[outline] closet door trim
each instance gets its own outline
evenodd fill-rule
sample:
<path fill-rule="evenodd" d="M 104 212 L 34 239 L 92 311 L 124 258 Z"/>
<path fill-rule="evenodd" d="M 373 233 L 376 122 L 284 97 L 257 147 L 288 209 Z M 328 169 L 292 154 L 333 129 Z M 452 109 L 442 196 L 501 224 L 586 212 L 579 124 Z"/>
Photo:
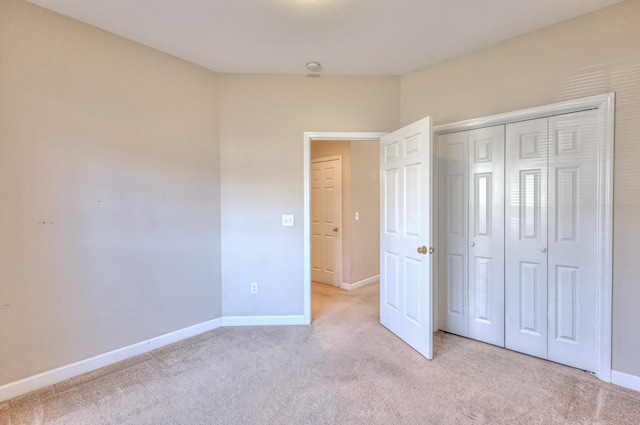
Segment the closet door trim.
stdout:
<path fill-rule="evenodd" d="M 505 113 L 441 125 L 433 127 L 435 137 L 444 134 L 475 129 L 588 110 L 598 110 L 598 127 L 600 143 L 598 150 L 598 211 L 597 215 L 598 235 L 598 321 L 598 337 L 597 346 L 598 366 L 595 373 L 598 378 L 606 382 L 611 382 L 612 296 L 612 240 L 613 218 L 613 157 L 615 92 Z M 433 320 L 437 322 L 438 316 L 437 311 Z M 438 170 L 434 170 L 434 176 L 438 176 Z M 434 226 L 434 231 L 437 232 L 439 226 Z M 438 240 L 438 235 L 434 234 L 434 240 Z M 434 284 L 435 291 L 440 284 Z M 434 264 L 439 260 L 434 257 Z M 436 188 L 440 182 L 435 182 Z M 438 277 L 436 270 L 434 278 Z M 434 294 L 434 300 L 439 298 Z M 437 310 L 437 303 L 433 308 Z"/>

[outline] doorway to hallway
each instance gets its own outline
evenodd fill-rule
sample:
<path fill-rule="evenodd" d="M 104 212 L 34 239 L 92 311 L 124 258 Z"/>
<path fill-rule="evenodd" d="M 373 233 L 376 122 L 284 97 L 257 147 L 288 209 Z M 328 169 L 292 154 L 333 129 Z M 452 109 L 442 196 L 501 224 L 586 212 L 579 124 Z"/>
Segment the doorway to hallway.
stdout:
<path fill-rule="evenodd" d="M 379 282 L 379 138 L 382 134 L 374 133 L 316 133 L 305 135 L 305 260 L 305 318 L 311 322 L 311 281 L 320 282 L 339 287 L 343 290 L 351 290 Z M 338 190 L 333 184 L 326 184 L 327 177 L 334 182 L 339 174 L 341 179 L 341 186 Z M 341 191 L 339 203 L 326 198 L 335 197 Z M 340 160 L 340 171 L 335 170 L 336 159 Z M 340 211 L 334 211 L 338 204 Z"/>

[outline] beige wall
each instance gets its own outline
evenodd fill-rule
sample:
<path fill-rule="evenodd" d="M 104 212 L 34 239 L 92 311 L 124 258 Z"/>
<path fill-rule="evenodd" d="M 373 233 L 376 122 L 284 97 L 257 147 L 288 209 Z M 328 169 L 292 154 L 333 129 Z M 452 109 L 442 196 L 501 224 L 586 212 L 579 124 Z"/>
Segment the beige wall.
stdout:
<path fill-rule="evenodd" d="M 640 323 L 640 276 L 637 272 L 640 197 L 638 164 L 640 153 L 640 1 L 631 1 L 401 77 L 323 77 L 315 80 L 303 76 L 219 75 L 18 0 L 1 0 L 0 5 L 0 325 L 0 385 L 224 315 L 230 316 L 295 315 L 303 314 L 303 131 L 390 131 L 428 114 L 439 124 L 616 90 L 616 130 L 614 262 L 614 368 L 640 377 L 640 336 L 634 324 Z M 281 214 L 295 214 L 296 226 L 288 229 L 280 226 Z M 260 294 L 249 295 L 249 282 L 260 282 Z M 366 264 L 369 252 L 352 264 Z"/>
<path fill-rule="evenodd" d="M 379 141 L 368 141 L 360 140 L 351 142 L 351 156 L 352 160 L 351 175 L 351 203 L 352 213 L 350 218 L 351 224 L 351 243 L 353 248 L 351 255 L 351 284 L 379 275 L 380 271 L 380 170 L 380 154 Z M 355 212 L 359 212 L 359 220 L 355 220 L 354 216 Z"/>
<path fill-rule="evenodd" d="M 0 295 L 0 385 L 215 318 L 221 315 L 219 245 L 218 76 L 214 73 L 19 0 L 0 1 Z"/>
<path fill-rule="evenodd" d="M 426 115 L 433 115 L 435 125 L 614 91 L 616 95 L 614 212 L 613 369 L 640 377 L 640 332 L 636 329 L 640 319 L 640 276 L 637 266 L 640 255 L 640 221 L 637 214 L 640 209 L 639 171 L 640 149 L 640 0 L 622 2 L 612 7 L 463 56 L 402 77 L 402 123 L 406 124 Z"/>
<path fill-rule="evenodd" d="M 304 282 L 303 269 L 303 132 L 308 131 L 359 131 L 384 132 L 399 127 L 400 95 L 399 77 L 353 77 L 325 76 L 313 79 L 301 76 L 234 75 L 222 74 L 220 92 L 222 210 L 223 316 L 302 315 Z M 281 214 L 295 214 L 295 228 L 281 227 Z M 260 294 L 251 296 L 249 292 L 249 282 L 259 282 Z"/>
<path fill-rule="evenodd" d="M 311 142 L 311 159 L 338 155 L 342 155 L 343 181 L 343 245 L 343 258 L 342 283 L 352 284 L 379 275 L 379 154 L 379 140 L 367 141 L 363 140 L 355 141 L 329 141 L 317 140 Z M 355 220 L 355 212 L 359 212 L 359 220 Z"/>

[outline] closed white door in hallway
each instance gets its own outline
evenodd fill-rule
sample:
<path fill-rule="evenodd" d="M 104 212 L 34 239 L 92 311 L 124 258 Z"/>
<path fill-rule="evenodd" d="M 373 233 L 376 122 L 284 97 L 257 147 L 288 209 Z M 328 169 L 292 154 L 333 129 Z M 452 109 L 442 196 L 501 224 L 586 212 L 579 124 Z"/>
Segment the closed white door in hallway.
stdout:
<path fill-rule="evenodd" d="M 342 277 L 342 164 L 340 157 L 329 157 L 312 160 L 311 169 L 311 268 L 312 280 L 321 283 L 329 284 L 335 286 L 340 286 Z"/>

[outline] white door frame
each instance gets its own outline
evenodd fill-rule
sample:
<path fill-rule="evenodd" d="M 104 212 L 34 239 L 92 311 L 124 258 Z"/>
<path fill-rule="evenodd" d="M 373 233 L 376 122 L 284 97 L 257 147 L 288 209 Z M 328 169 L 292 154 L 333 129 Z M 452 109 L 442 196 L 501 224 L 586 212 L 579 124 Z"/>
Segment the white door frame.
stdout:
<path fill-rule="evenodd" d="M 311 198 L 310 189 L 311 182 L 310 178 L 311 160 L 311 141 L 355 141 L 359 140 L 370 141 L 379 143 L 379 139 L 389 133 L 355 132 L 304 132 L 303 159 L 303 172 L 304 202 L 303 225 L 303 238 L 304 276 L 303 280 L 304 284 L 304 324 L 311 324 L 311 257 L 310 240 L 311 236 L 310 227 L 310 215 L 311 211 L 310 202 Z"/>
<path fill-rule="evenodd" d="M 435 136 L 448 133 L 516 122 L 598 108 L 599 116 L 600 145 L 598 151 L 599 183 L 598 194 L 598 329 L 597 354 L 598 358 L 596 376 L 606 382 L 611 382 L 612 361 L 612 282 L 613 190 L 613 157 L 615 92 L 604 94 L 496 115 L 441 125 L 433 127 Z M 439 283 L 434 282 L 434 291 L 438 291 Z M 438 158 L 437 143 L 434 143 L 436 151 L 434 155 Z M 438 178 L 438 170 L 434 169 L 434 178 Z M 437 191 L 439 184 L 436 180 L 433 184 Z M 438 320 L 437 310 L 434 314 L 434 321 Z M 438 240 L 438 234 L 433 234 L 434 240 Z M 437 167 L 439 161 L 435 160 L 433 165 Z M 439 226 L 435 224 L 434 230 L 436 233 Z M 436 270 L 433 277 L 439 277 Z M 437 257 L 433 260 L 437 265 Z M 434 302 L 434 310 L 438 307 Z M 439 218 L 435 216 L 436 223 Z M 434 254 L 438 255 L 438 249 Z"/>

